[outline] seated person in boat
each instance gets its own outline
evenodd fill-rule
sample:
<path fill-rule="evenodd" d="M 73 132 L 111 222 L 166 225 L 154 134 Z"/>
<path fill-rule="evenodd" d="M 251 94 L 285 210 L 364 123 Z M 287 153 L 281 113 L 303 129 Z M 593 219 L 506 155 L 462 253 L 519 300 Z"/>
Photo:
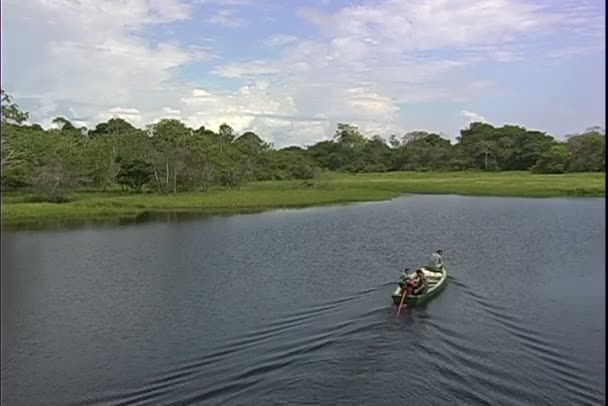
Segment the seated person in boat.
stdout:
<path fill-rule="evenodd" d="M 412 294 L 417 295 L 423 293 L 427 286 L 427 282 L 426 278 L 422 269 L 418 269 L 416 272 L 416 276 L 413 280 L 413 284 L 411 292 Z"/>
<path fill-rule="evenodd" d="M 427 282 L 426 278 L 422 269 L 418 269 L 413 277 L 409 279 L 406 283 L 405 288 L 409 294 L 417 295 L 423 293 L 427 286 Z M 403 287 L 400 282 L 400 286 Z"/>
<path fill-rule="evenodd" d="M 440 271 L 443 267 L 443 263 L 442 256 L 443 253 L 441 249 L 438 250 L 432 254 L 432 260 L 431 264 L 427 267 L 428 270 L 438 272 L 436 271 Z"/>

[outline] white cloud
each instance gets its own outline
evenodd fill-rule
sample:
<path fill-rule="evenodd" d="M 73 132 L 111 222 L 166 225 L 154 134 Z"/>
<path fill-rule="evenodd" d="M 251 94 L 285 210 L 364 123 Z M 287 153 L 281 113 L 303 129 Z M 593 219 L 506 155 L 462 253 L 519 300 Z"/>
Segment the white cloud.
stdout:
<path fill-rule="evenodd" d="M 107 111 L 111 114 L 121 115 L 119 114 L 127 115 L 138 115 L 142 113 L 137 109 L 135 108 L 129 108 L 115 107 Z"/>
<path fill-rule="evenodd" d="M 194 89 L 192 92 L 192 96 L 199 98 L 212 96 L 211 93 L 210 93 L 203 89 Z"/>
<path fill-rule="evenodd" d="M 184 0 L 7 0 L 3 2 L 2 83 L 42 124 L 59 115 L 89 123 L 119 115 L 138 127 L 162 117 L 180 117 L 192 126 L 204 125 L 214 129 L 226 121 L 238 131 L 254 130 L 276 143 L 306 143 L 332 136 L 336 122 L 352 122 L 371 134 L 386 135 L 414 125 L 403 119 L 410 103 L 430 102 L 467 103 L 481 95 L 497 94 L 501 85 L 478 73 L 480 64 L 531 61 L 539 55 L 560 58 L 582 51 L 572 43 L 542 48 L 553 41 L 551 30 L 563 30 L 573 37 L 587 39 L 585 53 L 603 43 L 604 16 L 597 16 L 597 5 L 577 0 L 548 9 L 523 0 L 372 0 L 339 8 L 303 9 L 298 14 L 315 29 L 303 39 L 283 33 L 265 38 L 246 38 L 253 43 L 273 47 L 264 58 L 219 60 L 214 50 L 222 48 L 221 37 L 192 45 L 146 39 L 144 32 L 189 19 L 197 7 L 221 7 L 208 21 L 227 27 L 239 27 L 264 21 L 244 21 L 239 6 L 261 6 L 252 0 L 202 0 L 189 4 Z M 176 79 L 175 70 L 200 61 L 213 61 L 212 68 L 200 70 L 217 76 L 224 82 L 243 85 L 236 90 L 221 90 L 218 84 L 204 78 L 187 84 Z M 483 116 L 463 110 L 461 116 L 472 121 Z"/>
<path fill-rule="evenodd" d="M 233 28 L 238 28 L 247 26 L 248 22 L 244 19 L 237 16 L 237 11 L 233 9 L 223 9 L 219 11 L 209 19 L 209 22 L 226 27 Z"/>
<path fill-rule="evenodd" d="M 137 127 L 143 127 L 146 123 L 142 114 L 141 111 L 135 108 L 114 107 L 102 112 L 101 112 L 96 115 L 95 119 L 88 123 L 88 126 L 94 126 L 96 123 L 106 121 L 112 118 L 121 118 L 127 121 L 133 125 Z"/>
<path fill-rule="evenodd" d="M 277 35 L 266 40 L 267 45 L 289 43 L 278 58 L 231 62 L 217 67 L 212 71 L 219 76 L 232 79 L 253 80 L 262 78 L 276 86 L 278 92 L 287 87 L 300 112 L 306 116 L 323 111 L 333 125 L 337 121 L 351 121 L 370 131 L 388 131 L 408 124 L 399 119 L 400 103 L 439 101 L 450 102 L 466 102 L 492 89 L 494 85 L 490 81 L 467 76 L 467 70 L 484 61 L 513 62 L 524 59 L 526 50 L 518 46 L 518 36 L 546 31 L 561 20 L 561 16 L 539 6 L 513 0 L 456 0 L 448 3 L 442 0 L 422 1 L 389 0 L 368 5 L 356 5 L 344 7 L 334 12 L 306 9 L 300 10 L 299 15 L 320 29 L 322 37 L 316 40 L 301 40 Z M 440 51 L 437 55 L 425 55 L 429 51 Z"/>
<path fill-rule="evenodd" d="M 174 109 L 170 107 L 166 107 L 166 106 L 162 108 L 162 112 L 164 116 L 171 116 L 180 117 L 181 113 L 182 112 L 178 109 Z"/>
<path fill-rule="evenodd" d="M 11 89 L 16 98 L 34 95 L 34 109 L 30 110 L 34 117 L 45 117 L 49 114 L 63 115 L 69 106 L 77 108 L 80 114 L 91 120 L 98 116 L 112 114 L 111 109 L 118 105 L 130 105 L 146 110 L 151 101 L 150 94 L 168 89 L 166 84 L 172 77 L 172 69 L 210 56 L 199 47 L 188 48 L 169 42 L 154 43 L 137 36 L 138 31 L 150 25 L 180 21 L 189 17 L 190 6 L 179 0 L 135 0 L 113 1 L 79 0 L 7 0 L 3 5 L 3 29 L 4 33 L 2 66 L 4 85 Z"/>
<path fill-rule="evenodd" d="M 477 113 L 466 110 L 462 110 L 460 113 L 461 116 L 465 117 L 467 121 L 467 125 L 474 122 L 487 122 L 487 120 L 481 115 Z"/>
<path fill-rule="evenodd" d="M 283 34 L 276 34 L 272 36 L 271 36 L 264 42 L 267 46 L 274 47 L 281 47 L 295 42 L 299 39 L 296 36 Z"/>
<path fill-rule="evenodd" d="M 448 2 L 441 0 L 390 0 L 372 5 L 359 5 L 346 7 L 333 14 L 326 14 L 316 10 L 302 10 L 301 15 L 309 21 L 332 33 L 336 33 L 342 37 L 363 36 L 374 39 L 388 49 L 393 46 L 400 50 L 406 49 L 417 50 L 468 46 L 473 44 L 500 43 L 511 40 L 519 33 L 539 31 L 560 20 L 559 16 L 544 10 L 541 6 L 530 3 L 510 0 L 456 0 Z"/>

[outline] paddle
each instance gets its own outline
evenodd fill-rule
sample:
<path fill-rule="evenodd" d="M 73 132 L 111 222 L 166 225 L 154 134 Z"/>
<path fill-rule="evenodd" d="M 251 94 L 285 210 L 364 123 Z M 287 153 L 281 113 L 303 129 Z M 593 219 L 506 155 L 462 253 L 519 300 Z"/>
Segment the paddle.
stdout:
<path fill-rule="evenodd" d="M 405 288 L 403 288 L 403 292 L 401 300 L 397 310 L 395 318 L 398 318 L 400 314 L 404 301 L 407 295 L 407 289 Z"/>

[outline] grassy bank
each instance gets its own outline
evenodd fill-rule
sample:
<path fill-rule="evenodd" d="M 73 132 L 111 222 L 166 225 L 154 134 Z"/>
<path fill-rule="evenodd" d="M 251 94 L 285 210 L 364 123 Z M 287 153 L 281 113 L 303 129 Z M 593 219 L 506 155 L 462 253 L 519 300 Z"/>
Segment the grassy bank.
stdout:
<path fill-rule="evenodd" d="M 106 218 L 117 217 L 134 217 L 143 213 L 155 213 L 174 212 L 210 214 L 257 211 L 274 208 L 301 207 L 339 203 L 386 200 L 404 193 L 539 197 L 575 196 L 605 197 L 605 173 L 553 175 L 534 175 L 526 172 L 488 173 L 466 172 L 432 173 L 395 172 L 397 173 L 351 175 L 339 174 L 329 174 L 312 181 L 274 181 L 250 183 L 238 191 L 218 189 L 203 193 L 183 193 L 176 195 L 169 195 L 83 192 L 76 194 L 71 202 L 59 204 L 45 203 L 29 203 L 27 195 L 5 195 L 2 210 L 4 224 L 11 225 L 50 221 Z"/>

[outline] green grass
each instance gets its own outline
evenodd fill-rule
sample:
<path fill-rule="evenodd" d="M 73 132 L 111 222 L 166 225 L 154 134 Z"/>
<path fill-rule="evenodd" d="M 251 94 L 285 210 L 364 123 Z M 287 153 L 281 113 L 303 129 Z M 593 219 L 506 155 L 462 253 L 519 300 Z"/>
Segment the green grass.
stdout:
<path fill-rule="evenodd" d="M 274 181 L 250 183 L 239 190 L 226 190 L 218 189 L 207 192 L 183 193 L 172 195 L 143 194 L 84 192 L 77 193 L 71 202 L 59 204 L 47 203 L 29 203 L 31 196 L 24 194 L 15 194 L 4 196 L 2 211 L 4 225 L 14 225 L 64 220 L 79 220 L 121 217 L 134 217 L 147 213 L 188 213 L 213 214 L 260 211 L 272 208 L 284 208 L 356 202 L 386 200 L 404 194 L 451 194 L 497 196 L 545 197 L 574 196 L 605 197 L 605 173 L 553 175 L 536 175 L 524 172 L 483 173 L 473 172 L 424 173 L 403 172 L 349 175 L 345 174 L 328 174 L 312 181 Z"/>

